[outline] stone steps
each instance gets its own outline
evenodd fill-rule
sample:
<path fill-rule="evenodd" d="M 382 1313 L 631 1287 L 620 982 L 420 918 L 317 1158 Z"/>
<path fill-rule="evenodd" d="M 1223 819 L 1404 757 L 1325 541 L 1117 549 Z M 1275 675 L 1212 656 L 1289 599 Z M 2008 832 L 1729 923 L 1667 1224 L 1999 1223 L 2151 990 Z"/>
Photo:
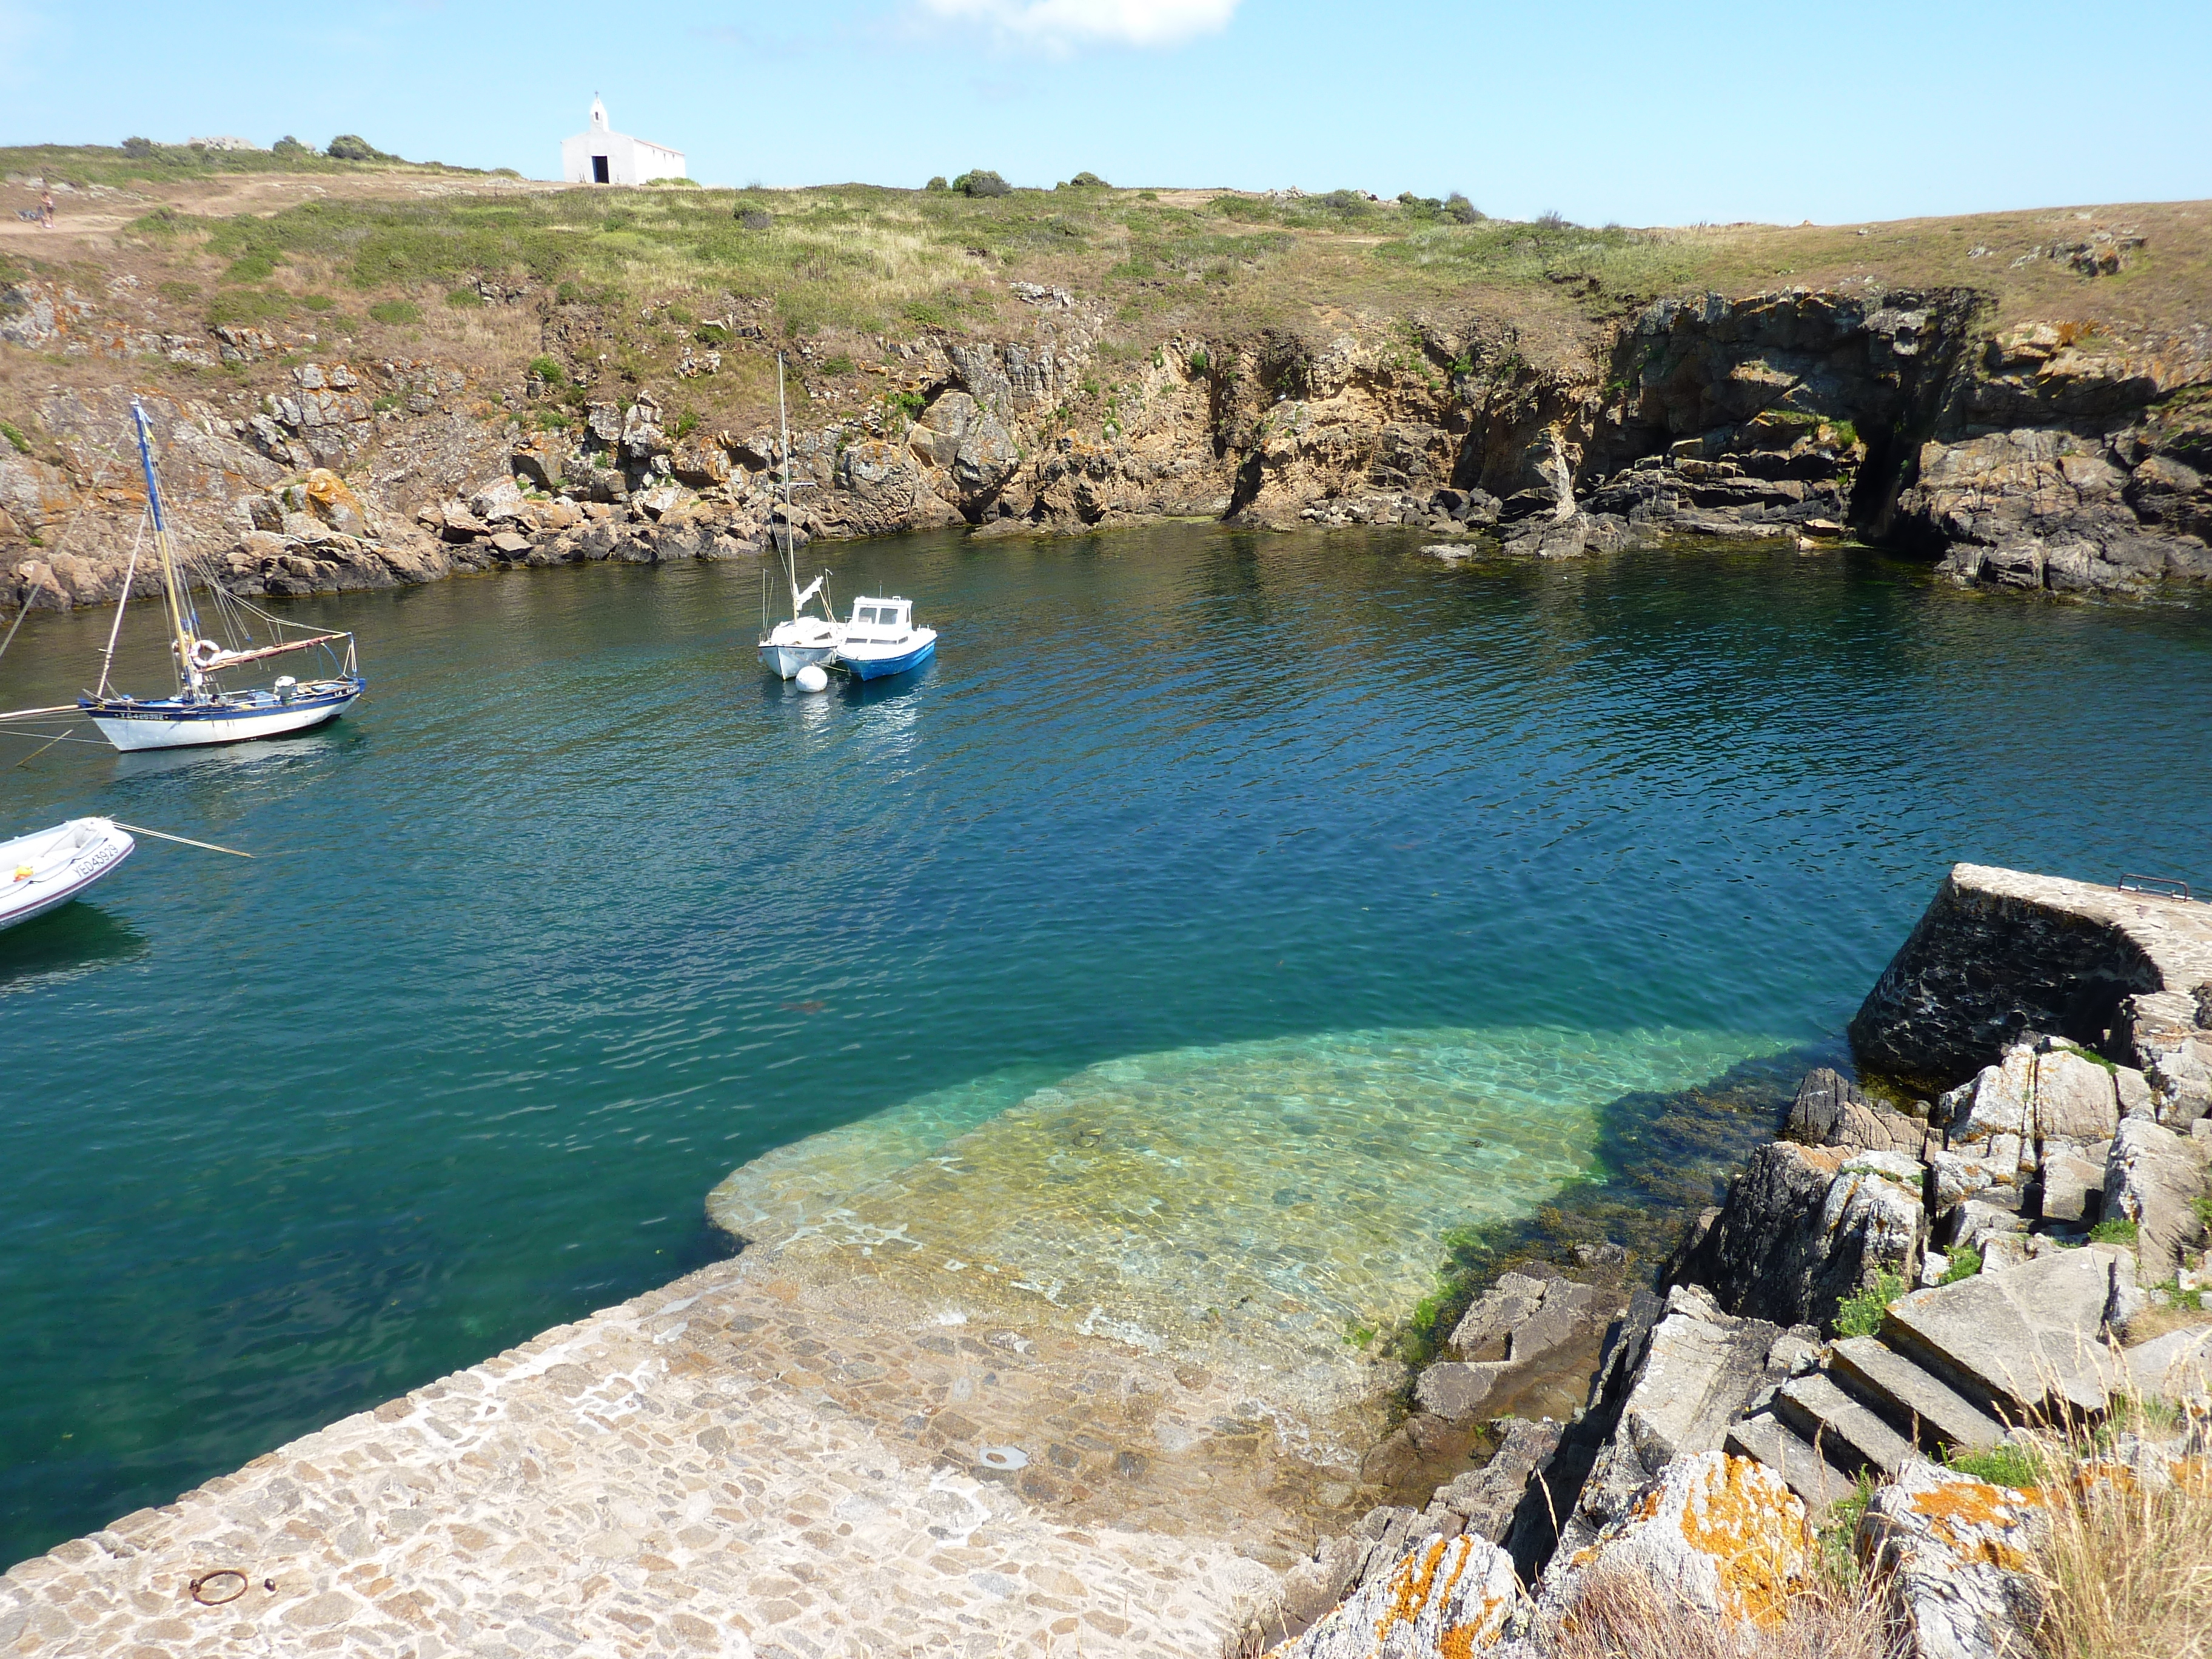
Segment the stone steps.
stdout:
<path fill-rule="evenodd" d="M 2078 1419 L 2101 1413 L 2125 1370 L 2101 1346 L 2106 1310 L 2122 1291 L 2122 1273 L 2110 1257 L 2085 1249 L 1909 1295 L 1891 1304 L 1881 1335 L 1845 1338 L 1832 1343 L 1818 1369 L 1781 1383 L 1729 1432 L 1728 1448 L 1776 1469 L 1819 1520 L 1863 1473 L 1898 1477 L 1915 1456 L 1986 1450 L 2000 1443 L 2008 1425 L 2058 1414 Z"/>
<path fill-rule="evenodd" d="M 1841 1340 L 1832 1346 L 1826 1375 L 1864 1403 L 1907 1439 L 1930 1450 L 1953 1449 L 1979 1452 L 1997 1444 L 2004 1431 L 2004 1425 L 1905 1357 L 1871 1336 Z"/>
<path fill-rule="evenodd" d="M 1832 1505 L 1856 1491 L 1857 1474 L 1827 1458 L 1794 1428 L 1770 1411 L 1761 1411 L 1729 1426 L 1723 1449 L 1735 1455 L 1750 1457 L 1779 1474 L 1805 1505 L 1811 1525 L 1823 1525 Z"/>
<path fill-rule="evenodd" d="M 2114 1257 L 2088 1247 L 2042 1256 L 2019 1267 L 1906 1295 L 1887 1309 L 1881 1332 L 1884 1342 L 1986 1413 L 2012 1425 L 2059 1415 L 2091 1416 L 2101 1413 L 2123 1371 L 2104 1346 L 2100 1328 L 2113 1295 Z"/>
<path fill-rule="evenodd" d="M 1772 1407 L 1778 1419 L 1820 1450 L 1827 1460 L 1856 1474 L 1869 1468 L 1893 1478 L 1916 1450 L 1914 1443 L 1824 1373 L 1816 1373 L 1791 1381 L 1778 1391 Z"/>

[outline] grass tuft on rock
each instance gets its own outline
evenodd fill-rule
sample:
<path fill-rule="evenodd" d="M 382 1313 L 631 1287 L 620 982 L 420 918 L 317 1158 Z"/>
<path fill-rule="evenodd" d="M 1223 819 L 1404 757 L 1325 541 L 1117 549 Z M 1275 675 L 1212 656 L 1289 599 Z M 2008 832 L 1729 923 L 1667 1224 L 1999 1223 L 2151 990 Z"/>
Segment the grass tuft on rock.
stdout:
<path fill-rule="evenodd" d="M 1909 1292 L 1911 1287 L 1901 1276 L 1884 1272 L 1878 1274 L 1873 1285 L 1841 1302 L 1835 1322 L 1835 1334 L 1846 1338 L 1874 1335 L 1880 1328 L 1884 1316 L 1890 1305 Z"/>

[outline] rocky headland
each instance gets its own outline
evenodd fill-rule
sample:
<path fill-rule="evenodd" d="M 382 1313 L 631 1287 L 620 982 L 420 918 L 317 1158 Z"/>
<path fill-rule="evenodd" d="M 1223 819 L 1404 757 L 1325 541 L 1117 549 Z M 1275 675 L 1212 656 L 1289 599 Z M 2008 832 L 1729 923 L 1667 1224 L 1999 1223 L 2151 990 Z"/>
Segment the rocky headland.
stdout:
<path fill-rule="evenodd" d="M 486 262 L 444 299 L 469 320 L 464 334 L 301 309 L 274 283 L 248 294 L 285 320 L 204 322 L 185 301 L 220 257 L 191 252 L 180 213 L 131 222 L 67 270 L 15 264 L 1 290 L 0 602 L 59 607 L 111 599 L 122 581 L 136 498 L 125 416 L 131 394 L 146 399 L 198 568 L 243 593 L 291 594 L 388 586 L 514 565 L 757 556 L 778 522 L 772 362 L 781 347 L 793 367 L 793 537 L 834 539 L 936 526 L 1055 534 L 1163 517 L 1273 527 L 1395 525 L 1515 556 L 1565 558 L 1718 538 L 1810 553 L 1858 541 L 1927 561 L 1961 584 L 2065 592 L 2136 592 L 2212 576 L 2212 332 L 2197 302 L 2194 214 L 2148 237 L 2117 210 L 2057 216 L 1955 252 L 1955 279 L 1904 283 L 1868 271 L 1818 284 L 1666 285 L 1664 260 L 1615 289 L 1602 274 L 1626 234 L 1653 256 L 1672 234 L 1425 226 L 1422 204 L 1346 202 L 1337 220 L 1298 203 L 1194 191 L 1176 210 L 1119 191 L 1131 258 L 1096 270 L 1020 246 L 967 247 L 955 297 L 861 329 L 796 324 L 775 289 L 638 295 Z M 1544 276 L 1390 292 L 1269 283 L 1285 263 L 1381 226 L 1428 260 L 1445 234 L 1484 234 Z M 1170 211 L 1235 247 L 1171 281 L 1147 278 L 1141 232 Z M 800 206 L 740 204 L 742 224 L 799 225 Z M 225 252 L 266 232 L 214 221 L 205 246 Z M 1046 191 L 1066 247 L 1083 245 L 1085 224 Z M 2129 284 L 2165 257 L 2158 305 Z M 275 243 L 231 262 L 266 277 Z M 1194 297 L 1253 289 L 1243 309 Z M 415 301 L 389 301 L 371 313 L 421 317 Z"/>
<path fill-rule="evenodd" d="M 1627 1618 L 1776 1632 L 1844 1595 L 1861 1653 L 1952 1659 L 2026 1655 L 2063 1591 L 2035 1565 L 2055 1528 L 2101 1490 L 2196 1492 L 2212 1448 L 2212 1273 L 2204 1261 L 2212 1128 L 2212 919 L 2189 899 L 1961 865 L 1869 996 L 1853 1029 L 1867 1079 L 1814 1069 L 1779 1126 L 1652 1279 L 1603 1239 L 1522 1260 L 1472 1297 L 1419 1375 L 1375 1367 L 1400 1420 L 1331 1408 L 1279 1352 L 1240 1360 L 1238 1343 L 1133 1342 L 1104 1304 L 1077 1321 L 1036 1286 L 933 1279 L 943 1253 L 855 1211 L 802 1215 L 787 1176 L 742 1171 L 714 1200 L 724 1225 L 780 1230 L 738 1256 L 277 1450 L 230 1476 L 13 1569 L 0 1583 L 0 1648 L 21 1654 L 225 1653 L 270 1644 L 345 1653 L 1006 1651 L 1398 1656 L 1576 1656 L 1577 1632 Z M 2053 1433 L 2072 1436 L 2063 1480 L 2050 1456 Z"/>

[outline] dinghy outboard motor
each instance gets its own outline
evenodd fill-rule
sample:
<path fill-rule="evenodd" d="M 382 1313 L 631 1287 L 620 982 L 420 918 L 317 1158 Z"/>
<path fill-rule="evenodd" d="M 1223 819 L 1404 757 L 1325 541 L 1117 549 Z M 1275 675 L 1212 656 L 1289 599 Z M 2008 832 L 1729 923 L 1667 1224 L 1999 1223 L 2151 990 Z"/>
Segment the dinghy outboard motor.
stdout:
<path fill-rule="evenodd" d="M 298 684 L 296 677 L 283 676 L 278 678 L 273 684 L 272 690 L 280 702 L 289 703 L 292 701 Z"/>

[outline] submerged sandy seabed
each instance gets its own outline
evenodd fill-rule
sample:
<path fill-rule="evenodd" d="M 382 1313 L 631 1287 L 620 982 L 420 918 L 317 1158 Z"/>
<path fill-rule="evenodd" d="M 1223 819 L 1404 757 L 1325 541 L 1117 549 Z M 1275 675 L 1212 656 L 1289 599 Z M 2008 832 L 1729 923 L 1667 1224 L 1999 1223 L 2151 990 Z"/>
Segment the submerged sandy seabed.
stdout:
<path fill-rule="evenodd" d="M 1604 1108 L 1626 1092 L 1688 1088 L 1777 1043 L 1698 1031 L 1638 1030 L 1604 1034 L 1515 1029 L 1353 1031 L 1238 1042 L 1114 1059 L 1044 1084 L 1011 1077 L 980 1079 L 776 1151 L 735 1171 L 708 1198 L 715 1223 L 810 1279 L 852 1273 L 950 1326 L 989 1319 L 1066 1330 L 1237 1377 L 1274 1412 L 1298 1419 L 1322 1462 L 1338 1461 L 1344 1436 L 1393 1378 L 1379 1377 L 1365 1338 L 1402 1317 L 1431 1287 L 1448 1229 L 1523 1217 L 1594 1167 Z"/>

